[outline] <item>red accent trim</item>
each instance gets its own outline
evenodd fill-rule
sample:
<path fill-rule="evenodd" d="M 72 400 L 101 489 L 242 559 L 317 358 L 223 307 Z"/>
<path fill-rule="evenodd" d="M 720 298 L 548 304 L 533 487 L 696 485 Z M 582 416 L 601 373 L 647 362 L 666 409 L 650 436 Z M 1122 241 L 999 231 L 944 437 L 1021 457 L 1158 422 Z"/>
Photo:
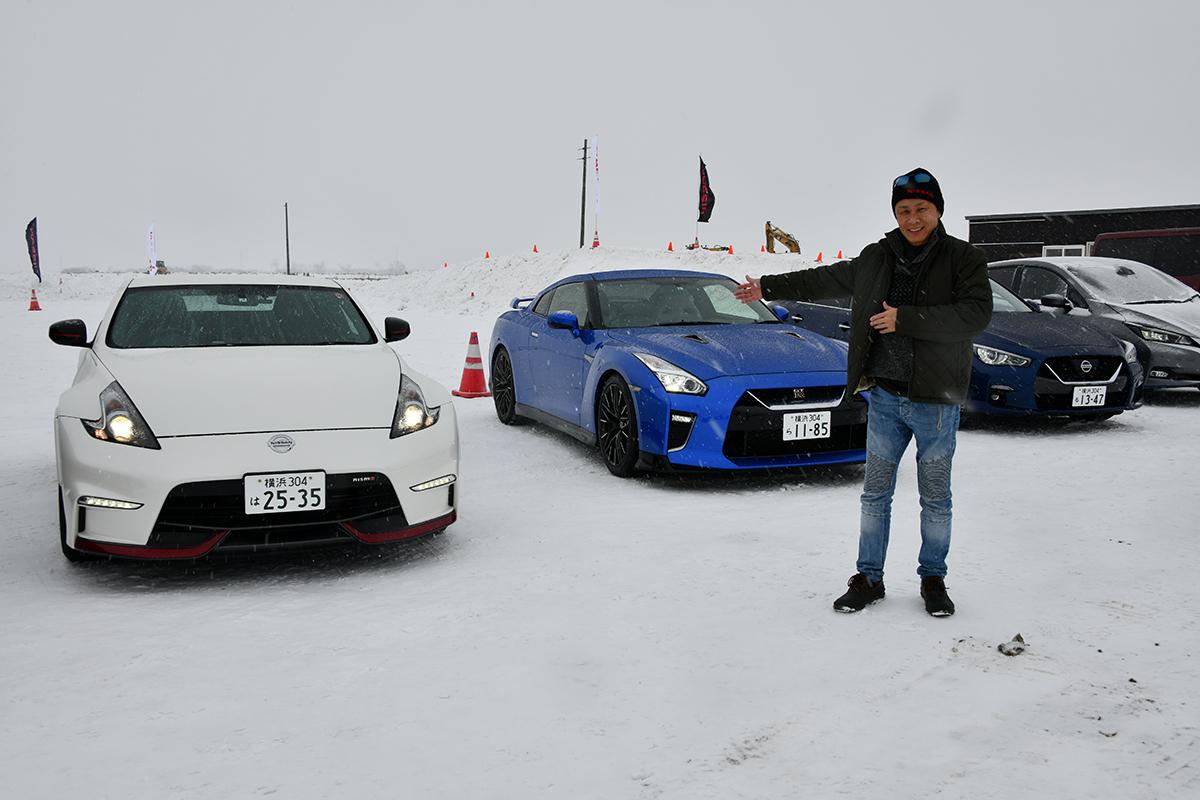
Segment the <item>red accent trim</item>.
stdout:
<path fill-rule="evenodd" d="M 456 510 L 449 514 L 429 521 L 383 533 L 368 533 L 357 530 L 350 522 L 339 523 L 348 533 L 363 543 L 376 544 L 398 541 L 419 536 L 447 526 L 455 522 L 457 517 Z"/>
<path fill-rule="evenodd" d="M 216 547 L 230 531 L 226 530 L 218 532 L 201 544 L 187 548 L 156 548 L 144 546 L 119 544 L 95 541 L 79 536 L 76 540 L 76 549 L 83 551 L 127 558 L 144 559 L 189 559 L 201 557 Z"/>

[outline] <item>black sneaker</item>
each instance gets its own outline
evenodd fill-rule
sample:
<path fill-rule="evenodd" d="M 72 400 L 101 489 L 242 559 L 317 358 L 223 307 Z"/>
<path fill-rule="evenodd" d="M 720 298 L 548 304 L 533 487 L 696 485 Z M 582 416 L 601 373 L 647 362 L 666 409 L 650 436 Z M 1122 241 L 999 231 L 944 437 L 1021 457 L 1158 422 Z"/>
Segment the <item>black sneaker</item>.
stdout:
<path fill-rule="evenodd" d="M 872 583 L 863 573 L 857 573 L 848 580 L 849 590 L 835 601 L 833 606 L 836 611 L 847 613 L 857 612 L 869 605 L 884 599 L 885 593 L 884 583 L 881 581 Z"/>
<path fill-rule="evenodd" d="M 924 600 L 926 610 L 931 616 L 942 617 L 953 615 L 955 611 L 955 606 L 947 593 L 943 578 L 934 576 L 927 576 L 921 578 L 921 596 Z"/>

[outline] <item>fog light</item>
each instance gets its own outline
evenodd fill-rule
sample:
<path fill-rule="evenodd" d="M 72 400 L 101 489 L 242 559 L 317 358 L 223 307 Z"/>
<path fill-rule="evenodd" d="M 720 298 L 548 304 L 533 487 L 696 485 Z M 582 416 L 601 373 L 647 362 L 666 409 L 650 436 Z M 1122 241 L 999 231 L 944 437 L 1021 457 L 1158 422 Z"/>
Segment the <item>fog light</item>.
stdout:
<path fill-rule="evenodd" d="M 415 485 L 410 487 L 410 490 L 417 492 L 424 491 L 452 484 L 456 482 L 456 476 L 451 474 L 440 477 L 436 479 Z"/>
<path fill-rule="evenodd" d="M 108 498 L 84 496 L 79 499 L 79 504 L 90 507 L 130 510 L 140 508 L 144 504 L 133 502 Z"/>

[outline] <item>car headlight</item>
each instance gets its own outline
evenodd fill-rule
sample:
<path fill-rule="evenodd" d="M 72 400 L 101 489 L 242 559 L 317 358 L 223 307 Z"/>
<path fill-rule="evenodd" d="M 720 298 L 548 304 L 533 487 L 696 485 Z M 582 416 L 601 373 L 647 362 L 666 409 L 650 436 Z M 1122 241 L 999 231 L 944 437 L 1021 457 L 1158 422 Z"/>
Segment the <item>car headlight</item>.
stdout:
<path fill-rule="evenodd" d="M 1023 367 L 1032 363 L 1030 358 L 1005 351 L 976 344 L 974 348 L 975 354 L 983 363 L 995 366 L 1004 366 Z"/>
<path fill-rule="evenodd" d="M 1123 350 L 1124 355 L 1124 359 L 1127 363 L 1132 364 L 1138 362 L 1137 350 L 1131 342 L 1124 340 L 1118 340 Z"/>
<path fill-rule="evenodd" d="M 431 426 L 438 421 L 440 407 L 428 408 L 420 387 L 406 375 L 402 375 L 399 395 L 390 433 L 390 438 L 396 438 Z"/>
<path fill-rule="evenodd" d="M 102 414 L 97 420 L 81 420 L 85 430 L 96 439 L 122 444 L 150 449 L 161 449 L 159 443 L 141 414 L 118 382 L 114 381 L 105 388 L 99 396 Z"/>
<path fill-rule="evenodd" d="M 704 395 L 707 390 L 706 384 L 688 372 L 658 357 L 645 353 L 636 352 L 632 354 L 649 368 L 660 382 L 667 392 L 697 395 Z"/>
<path fill-rule="evenodd" d="M 1162 343 L 1180 344 L 1195 347 L 1199 346 L 1195 340 L 1185 335 L 1159 329 L 1129 324 L 1130 328 L 1142 338 L 1147 341 Z"/>

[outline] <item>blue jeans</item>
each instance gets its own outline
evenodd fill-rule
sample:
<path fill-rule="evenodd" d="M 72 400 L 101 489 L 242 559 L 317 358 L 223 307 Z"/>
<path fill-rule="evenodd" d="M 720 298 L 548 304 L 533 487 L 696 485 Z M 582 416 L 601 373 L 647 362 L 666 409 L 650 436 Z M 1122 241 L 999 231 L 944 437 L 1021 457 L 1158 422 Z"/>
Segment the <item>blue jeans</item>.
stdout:
<path fill-rule="evenodd" d="M 945 576 L 947 571 L 945 560 L 950 548 L 952 510 L 950 477 L 959 419 L 958 405 L 915 402 L 876 387 L 871 390 L 868 420 L 867 455 L 863 493 L 861 497 L 861 523 L 857 569 L 873 581 L 882 581 L 890 530 L 891 510 L 898 465 L 912 438 L 916 439 L 917 474 L 921 508 L 920 525 L 922 540 L 917 573 L 921 576 Z"/>

